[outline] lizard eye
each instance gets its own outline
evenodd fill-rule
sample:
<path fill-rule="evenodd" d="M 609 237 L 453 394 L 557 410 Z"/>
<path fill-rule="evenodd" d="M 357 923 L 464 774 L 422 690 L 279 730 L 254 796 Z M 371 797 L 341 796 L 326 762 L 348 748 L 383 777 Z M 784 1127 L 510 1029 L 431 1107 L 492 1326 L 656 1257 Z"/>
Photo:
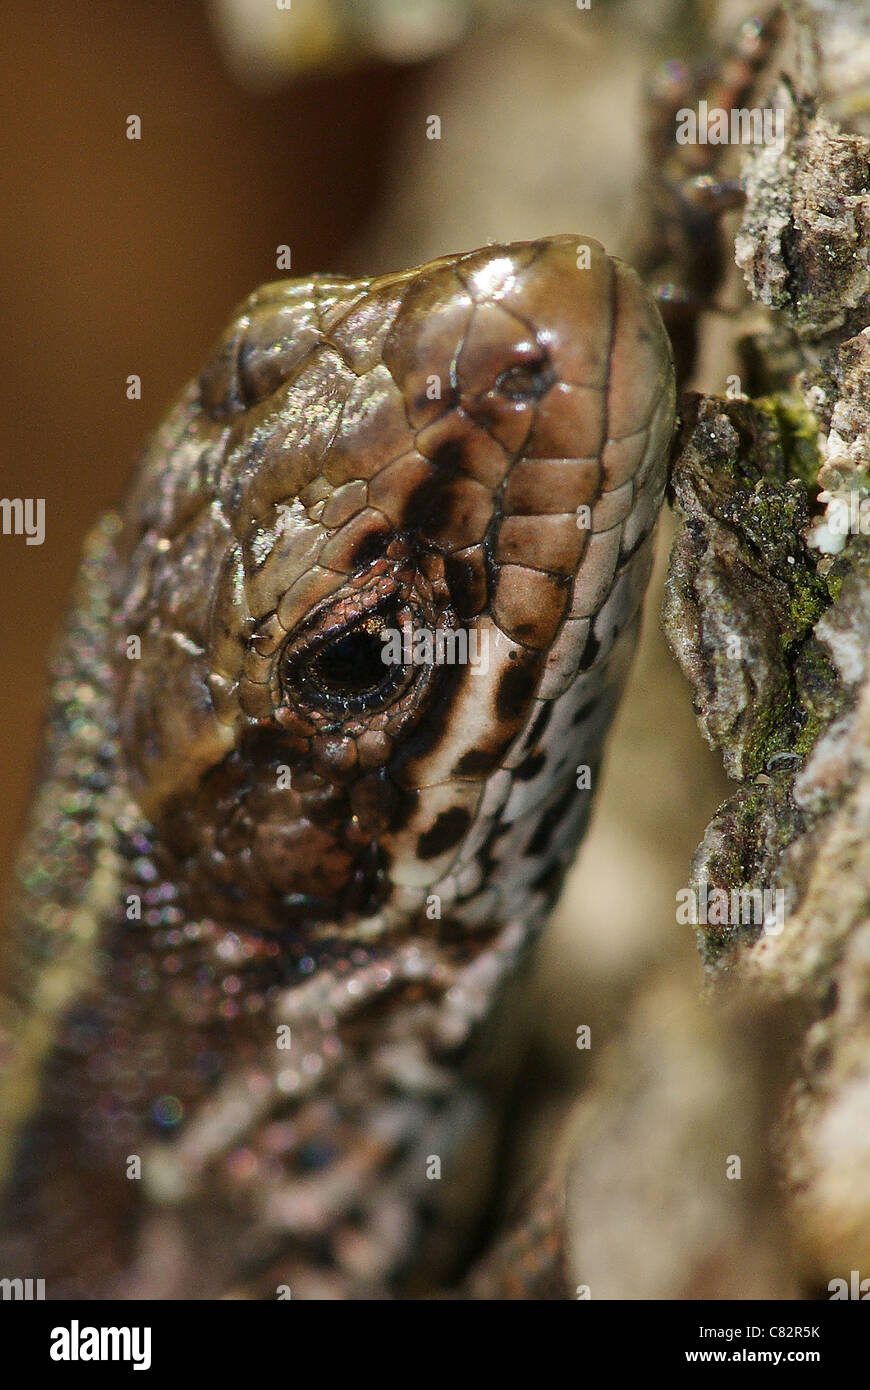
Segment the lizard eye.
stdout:
<path fill-rule="evenodd" d="M 556 381 L 556 374 L 548 360 L 543 358 L 534 361 L 518 364 L 502 372 L 496 380 L 496 389 L 503 395 L 516 400 L 530 400 L 541 399 Z"/>
<path fill-rule="evenodd" d="M 407 685 L 413 672 L 401 662 L 392 660 L 390 648 L 384 637 L 390 632 L 398 630 L 399 618 L 398 610 L 392 606 L 387 609 L 369 614 L 344 629 L 331 633 L 302 652 L 288 657 L 283 664 L 282 683 L 286 694 L 309 705 L 352 713 L 370 712 L 385 707 L 395 694 Z"/>

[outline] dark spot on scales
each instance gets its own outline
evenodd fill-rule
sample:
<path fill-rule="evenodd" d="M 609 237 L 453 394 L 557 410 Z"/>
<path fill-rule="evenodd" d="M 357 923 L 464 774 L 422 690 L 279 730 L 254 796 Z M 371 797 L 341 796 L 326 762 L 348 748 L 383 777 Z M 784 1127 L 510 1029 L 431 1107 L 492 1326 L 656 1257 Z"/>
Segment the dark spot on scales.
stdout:
<path fill-rule="evenodd" d="M 388 825 L 389 831 L 397 831 L 406 826 L 411 815 L 416 806 L 416 797 L 412 789 L 395 787 L 391 793 L 391 807 Z"/>
<path fill-rule="evenodd" d="M 528 755 L 514 770 L 513 774 L 516 779 L 522 781 L 531 781 L 546 764 L 546 754 L 539 749 Z"/>
<path fill-rule="evenodd" d="M 445 575 L 449 589 L 452 603 L 461 620 L 467 620 L 477 615 L 485 605 L 487 596 L 485 577 L 478 568 L 466 559 L 448 555 L 445 560 Z"/>
<path fill-rule="evenodd" d="M 456 407 L 459 401 L 459 394 L 456 387 L 451 386 L 448 392 L 442 398 L 442 402 L 448 410 Z M 425 391 L 412 401 L 417 413 L 424 412 L 432 405 L 432 401 Z"/>
<path fill-rule="evenodd" d="M 354 566 L 358 568 L 369 564 L 380 558 L 383 554 L 389 539 L 389 533 L 376 531 L 362 538 L 354 552 L 353 561 Z"/>
<path fill-rule="evenodd" d="M 580 724 L 595 710 L 597 702 L 594 697 L 580 706 L 572 718 L 572 727 L 576 727 Z"/>
<path fill-rule="evenodd" d="M 530 886 L 533 892 L 545 892 L 549 894 L 555 894 L 564 876 L 566 866 L 558 861 L 554 864 L 548 864 L 540 874 L 534 878 Z"/>
<path fill-rule="evenodd" d="M 457 664 L 438 667 L 434 676 L 431 694 L 432 703 L 427 709 L 425 719 L 397 744 L 390 766 L 391 775 L 401 782 L 401 769 L 416 758 L 425 757 L 437 746 L 447 733 L 454 710 L 454 695 L 456 687 L 463 678 L 466 668 Z"/>
<path fill-rule="evenodd" d="M 594 632 L 590 630 L 579 664 L 579 669 L 582 671 L 589 669 L 594 662 L 600 649 L 600 643 Z"/>
<path fill-rule="evenodd" d="M 533 694 L 535 687 L 535 677 L 529 669 L 523 666 L 515 666 L 506 670 L 501 679 L 496 698 L 496 711 L 500 720 L 513 721 L 521 718 L 526 704 Z"/>
<path fill-rule="evenodd" d="M 553 710 L 553 700 L 548 700 L 542 707 L 535 719 L 527 735 L 526 746 L 531 747 L 539 743 L 548 726 Z"/>
<path fill-rule="evenodd" d="M 439 814 L 431 828 L 420 835 L 417 844 L 417 856 L 423 860 L 434 859 L 457 845 L 467 832 L 471 821 L 470 813 L 465 808 L 454 808 Z"/>
<path fill-rule="evenodd" d="M 528 845 L 526 853 L 532 856 L 538 856 L 550 847 L 553 835 L 566 815 L 577 806 L 577 791 L 572 783 L 543 815 L 535 833 Z"/>
<path fill-rule="evenodd" d="M 448 500 L 444 493 L 445 486 L 457 472 L 463 459 L 463 449 L 460 441 L 448 440 L 437 449 L 430 462 L 436 470 L 436 474 L 423 482 L 409 495 L 402 519 L 402 528 L 411 530 L 420 528 L 425 522 L 437 528 L 443 526 L 448 519 Z"/>
<path fill-rule="evenodd" d="M 472 749 L 463 754 L 456 766 L 455 771 L 456 775 L 473 777 L 487 774 L 498 767 L 501 755 L 501 750 Z"/>

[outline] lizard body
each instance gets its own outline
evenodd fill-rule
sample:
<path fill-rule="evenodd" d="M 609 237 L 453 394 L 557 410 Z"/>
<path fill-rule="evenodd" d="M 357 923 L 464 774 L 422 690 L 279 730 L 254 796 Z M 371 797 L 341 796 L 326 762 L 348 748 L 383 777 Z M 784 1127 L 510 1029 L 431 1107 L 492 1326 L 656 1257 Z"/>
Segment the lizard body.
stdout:
<path fill-rule="evenodd" d="M 475 1231 L 498 1119 L 487 1028 L 545 919 L 586 825 L 603 742 L 632 658 L 675 415 L 672 355 L 656 308 L 637 276 L 587 239 L 564 237 L 480 250 L 367 282 L 321 276 L 263 287 L 247 303 L 145 451 L 124 504 L 90 537 L 69 624 L 55 663 L 44 779 L 34 804 L 4 956 L 0 1099 L 4 1120 L 1 1274 L 45 1278 L 49 1297 L 377 1297 L 456 1278 Z"/>

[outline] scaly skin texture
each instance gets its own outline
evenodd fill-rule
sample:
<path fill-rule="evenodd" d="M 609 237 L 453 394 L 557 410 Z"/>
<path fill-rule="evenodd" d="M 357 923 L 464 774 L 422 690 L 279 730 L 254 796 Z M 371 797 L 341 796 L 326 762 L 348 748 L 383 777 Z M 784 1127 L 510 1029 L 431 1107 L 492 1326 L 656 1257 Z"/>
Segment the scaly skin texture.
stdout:
<path fill-rule="evenodd" d="M 220 1296 L 367 1297 L 428 1290 L 459 1276 L 480 1209 L 498 1106 L 485 1028 L 552 903 L 586 825 L 601 749 L 632 655 L 674 419 L 671 353 L 657 310 L 635 274 L 585 238 L 562 237 L 474 252 L 368 282 L 324 277 L 266 285 L 243 306 L 202 375 L 186 391 L 145 452 L 121 514 L 105 519 L 89 542 L 67 635 L 56 660 L 45 775 L 36 800 L 5 951 L 3 1074 L 5 1206 L 0 1275 L 46 1278 L 48 1297 L 205 1297 Z M 479 664 L 381 660 L 387 631 L 460 633 Z"/>

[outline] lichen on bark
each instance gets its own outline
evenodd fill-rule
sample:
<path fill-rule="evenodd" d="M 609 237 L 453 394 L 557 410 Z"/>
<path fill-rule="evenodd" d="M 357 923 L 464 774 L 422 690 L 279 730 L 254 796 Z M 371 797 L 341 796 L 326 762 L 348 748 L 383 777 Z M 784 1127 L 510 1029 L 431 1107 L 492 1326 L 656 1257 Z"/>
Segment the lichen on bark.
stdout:
<path fill-rule="evenodd" d="M 837 705 L 836 677 L 813 635 L 813 627 L 831 601 L 830 590 L 802 536 L 810 521 L 808 489 L 800 476 L 794 477 L 788 439 L 774 410 L 760 403 L 695 396 L 686 402 L 678 456 L 672 475 L 672 496 L 684 523 L 675 541 L 665 598 L 664 623 L 675 654 L 694 687 L 696 711 L 708 741 L 722 749 L 727 772 L 740 781 L 765 771 L 773 759 L 798 758 L 810 747 L 825 715 Z"/>
<path fill-rule="evenodd" d="M 789 77 L 773 97 L 787 112 L 784 144 L 747 153 L 742 168 L 747 200 L 735 254 L 755 302 L 742 341 L 747 383 L 766 393 L 756 399 L 696 396 L 686 402 L 671 489 L 681 523 L 672 556 L 663 617 L 671 647 L 692 687 L 700 725 L 740 787 L 714 817 L 692 862 L 692 885 L 781 893 L 785 911 L 778 921 L 701 925 L 701 945 L 714 997 L 743 1016 L 789 1007 L 794 1029 L 787 1066 L 791 1079 L 774 1131 L 804 1286 L 815 1289 L 855 1268 L 870 1272 L 870 789 L 870 148 L 864 124 L 870 100 L 870 61 L 853 60 L 852 107 L 842 101 L 843 44 L 831 51 L 828 6 L 820 2 L 792 6 L 798 41 Z M 860 6 L 843 3 L 838 20 L 841 36 L 851 22 L 859 50 L 867 17 Z"/>

